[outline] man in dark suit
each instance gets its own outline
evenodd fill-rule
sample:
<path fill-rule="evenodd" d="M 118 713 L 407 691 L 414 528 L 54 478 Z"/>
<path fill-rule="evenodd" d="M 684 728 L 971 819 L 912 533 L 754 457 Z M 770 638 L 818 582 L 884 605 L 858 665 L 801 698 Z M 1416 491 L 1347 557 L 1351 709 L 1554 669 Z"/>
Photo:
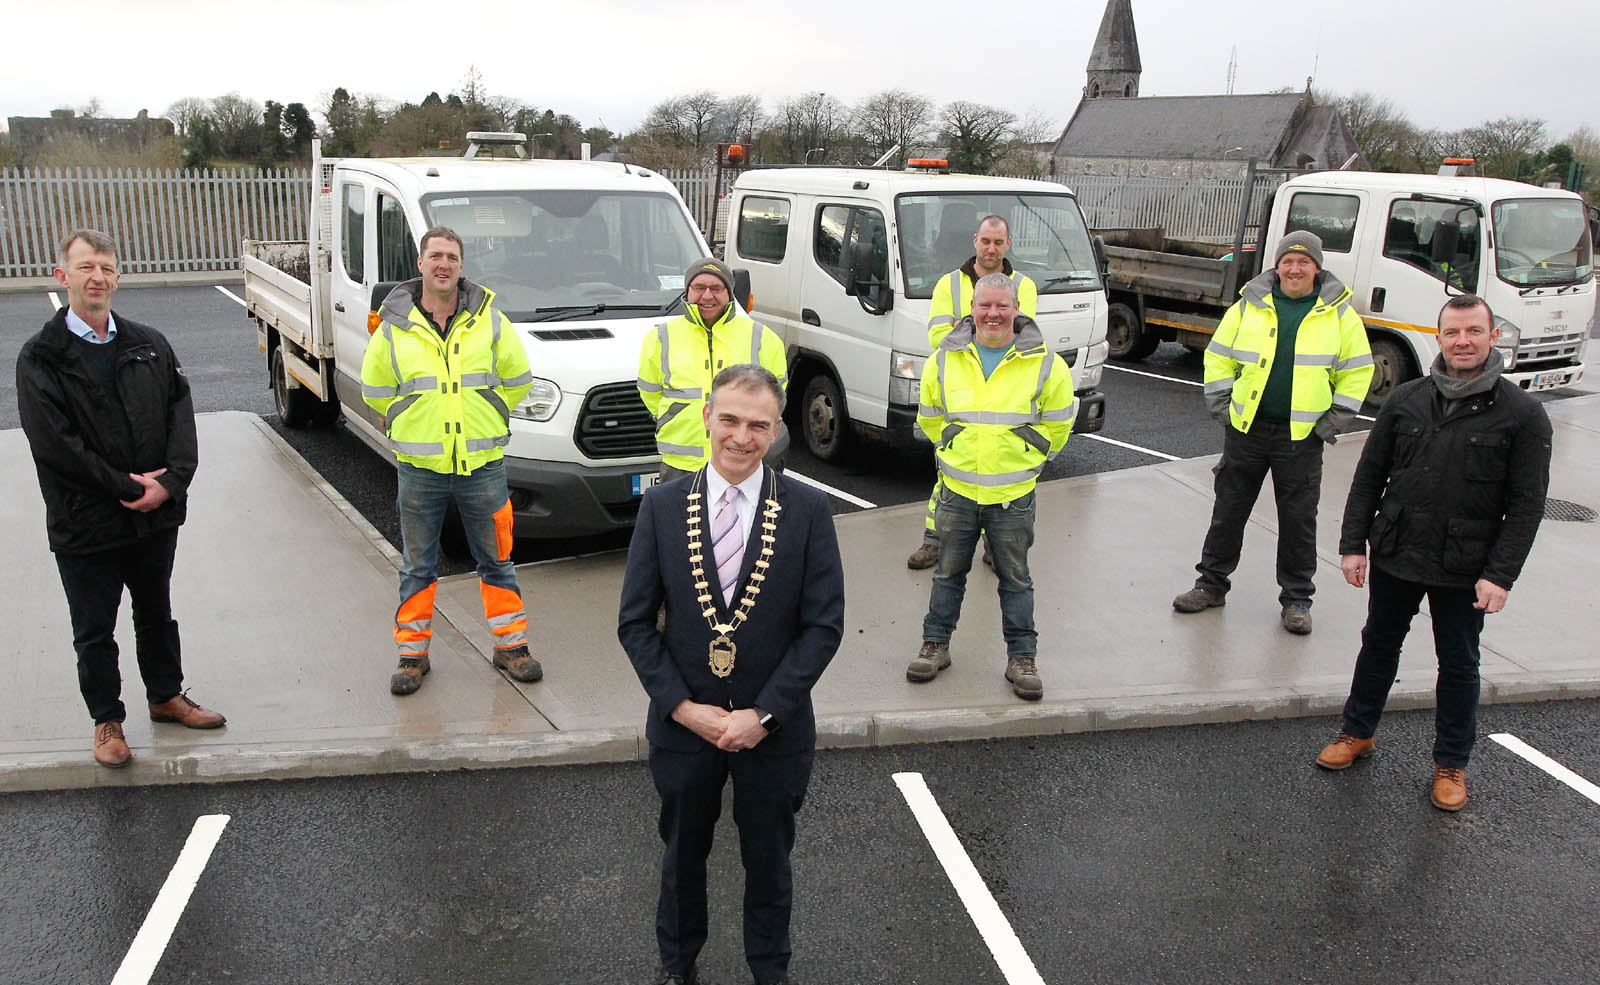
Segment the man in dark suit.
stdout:
<path fill-rule="evenodd" d="M 745 954 L 757 985 L 788 982 L 792 885 L 789 857 L 813 761 L 816 732 L 810 692 L 840 645 L 844 611 L 843 575 L 828 498 L 761 465 L 778 431 L 784 393 L 773 374 L 756 364 L 738 364 L 718 373 L 702 415 L 710 436 L 710 465 L 646 493 L 633 534 L 620 607 L 618 636 L 651 699 L 646 731 L 651 774 L 661 799 L 659 829 L 665 845 L 656 922 L 661 965 L 656 985 L 695 985 L 695 960 L 707 937 L 706 863 L 726 781 L 731 774 L 746 880 L 743 900 Z M 664 602 L 664 629 L 656 626 Z"/>

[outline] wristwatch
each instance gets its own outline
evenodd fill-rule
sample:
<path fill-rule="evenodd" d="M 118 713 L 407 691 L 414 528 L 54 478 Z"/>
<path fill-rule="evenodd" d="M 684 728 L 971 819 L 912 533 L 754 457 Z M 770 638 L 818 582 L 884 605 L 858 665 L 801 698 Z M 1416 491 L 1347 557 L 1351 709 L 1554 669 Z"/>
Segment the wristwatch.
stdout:
<path fill-rule="evenodd" d="M 775 732 L 780 728 L 779 724 L 774 715 L 756 706 L 752 706 L 752 710 L 756 713 L 758 719 L 758 723 L 770 733 Z"/>

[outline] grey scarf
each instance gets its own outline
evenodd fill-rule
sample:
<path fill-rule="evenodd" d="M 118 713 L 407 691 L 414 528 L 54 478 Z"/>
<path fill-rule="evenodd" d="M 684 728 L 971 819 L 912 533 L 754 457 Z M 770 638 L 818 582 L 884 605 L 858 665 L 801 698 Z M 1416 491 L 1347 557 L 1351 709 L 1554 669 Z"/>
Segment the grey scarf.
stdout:
<path fill-rule="evenodd" d="M 1487 392 L 1496 386 L 1504 370 L 1504 360 L 1498 349 L 1491 348 L 1487 359 L 1479 374 L 1469 379 L 1454 378 L 1448 375 L 1442 353 L 1435 358 L 1430 369 L 1430 375 L 1433 383 L 1443 397 L 1448 400 L 1455 400 Z"/>

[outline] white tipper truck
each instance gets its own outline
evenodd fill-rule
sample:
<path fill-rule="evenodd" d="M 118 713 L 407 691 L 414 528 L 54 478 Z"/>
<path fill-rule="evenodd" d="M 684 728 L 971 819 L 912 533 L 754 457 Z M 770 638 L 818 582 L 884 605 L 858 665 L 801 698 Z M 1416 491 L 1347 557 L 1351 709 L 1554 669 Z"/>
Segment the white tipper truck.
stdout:
<path fill-rule="evenodd" d="M 582 537 L 632 527 L 643 491 L 656 481 L 658 463 L 652 419 L 639 397 L 635 382 L 643 337 L 681 310 L 684 272 L 692 261 L 710 252 L 682 198 L 667 179 L 648 170 L 617 163 L 489 158 L 481 150 L 525 143 L 518 134 L 472 134 L 463 158 L 325 159 L 314 144 L 309 242 L 244 241 L 242 259 L 248 315 L 254 323 L 279 415 L 290 428 L 339 419 L 379 454 L 393 462 L 383 420 L 362 401 L 359 374 L 381 301 L 397 283 L 416 277 L 418 240 L 427 228 L 446 225 L 463 238 L 465 277 L 491 288 L 527 348 L 535 383 L 527 398 L 511 411 L 506 466 L 518 537 Z"/>

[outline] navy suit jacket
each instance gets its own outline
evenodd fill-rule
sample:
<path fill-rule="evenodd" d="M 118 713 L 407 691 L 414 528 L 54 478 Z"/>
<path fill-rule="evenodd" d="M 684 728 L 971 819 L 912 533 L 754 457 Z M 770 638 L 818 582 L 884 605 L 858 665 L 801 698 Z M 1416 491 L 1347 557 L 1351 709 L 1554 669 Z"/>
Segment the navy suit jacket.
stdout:
<path fill-rule="evenodd" d="M 844 612 L 844 579 L 830 507 L 826 496 L 779 473 L 777 481 L 778 521 L 771 564 L 748 619 L 731 636 L 738 650 L 730 677 L 717 678 L 709 668 L 709 645 L 714 636 L 696 599 L 687 544 L 685 500 L 695 474 L 647 490 L 633 532 L 620 604 L 618 637 L 651 700 L 645 735 L 652 746 L 687 752 L 705 747 L 706 741 L 672 719 L 672 711 L 685 699 L 733 710 L 757 707 L 773 715 L 779 726 L 752 750 L 773 755 L 809 751 L 815 747 L 815 724 L 810 692 L 841 643 Z M 759 502 L 733 598 L 737 608 L 759 552 L 764 502 Z M 716 583 L 710 541 L 711 505 L 702 497 L 703 567 Z M 732 622 L 719 590 L 710 588 L 721 622 Z M 763 501 L 774 474 L 763 465 Z M 658 610 L 665 602 L 665 631 L 656 630 Z"/>

